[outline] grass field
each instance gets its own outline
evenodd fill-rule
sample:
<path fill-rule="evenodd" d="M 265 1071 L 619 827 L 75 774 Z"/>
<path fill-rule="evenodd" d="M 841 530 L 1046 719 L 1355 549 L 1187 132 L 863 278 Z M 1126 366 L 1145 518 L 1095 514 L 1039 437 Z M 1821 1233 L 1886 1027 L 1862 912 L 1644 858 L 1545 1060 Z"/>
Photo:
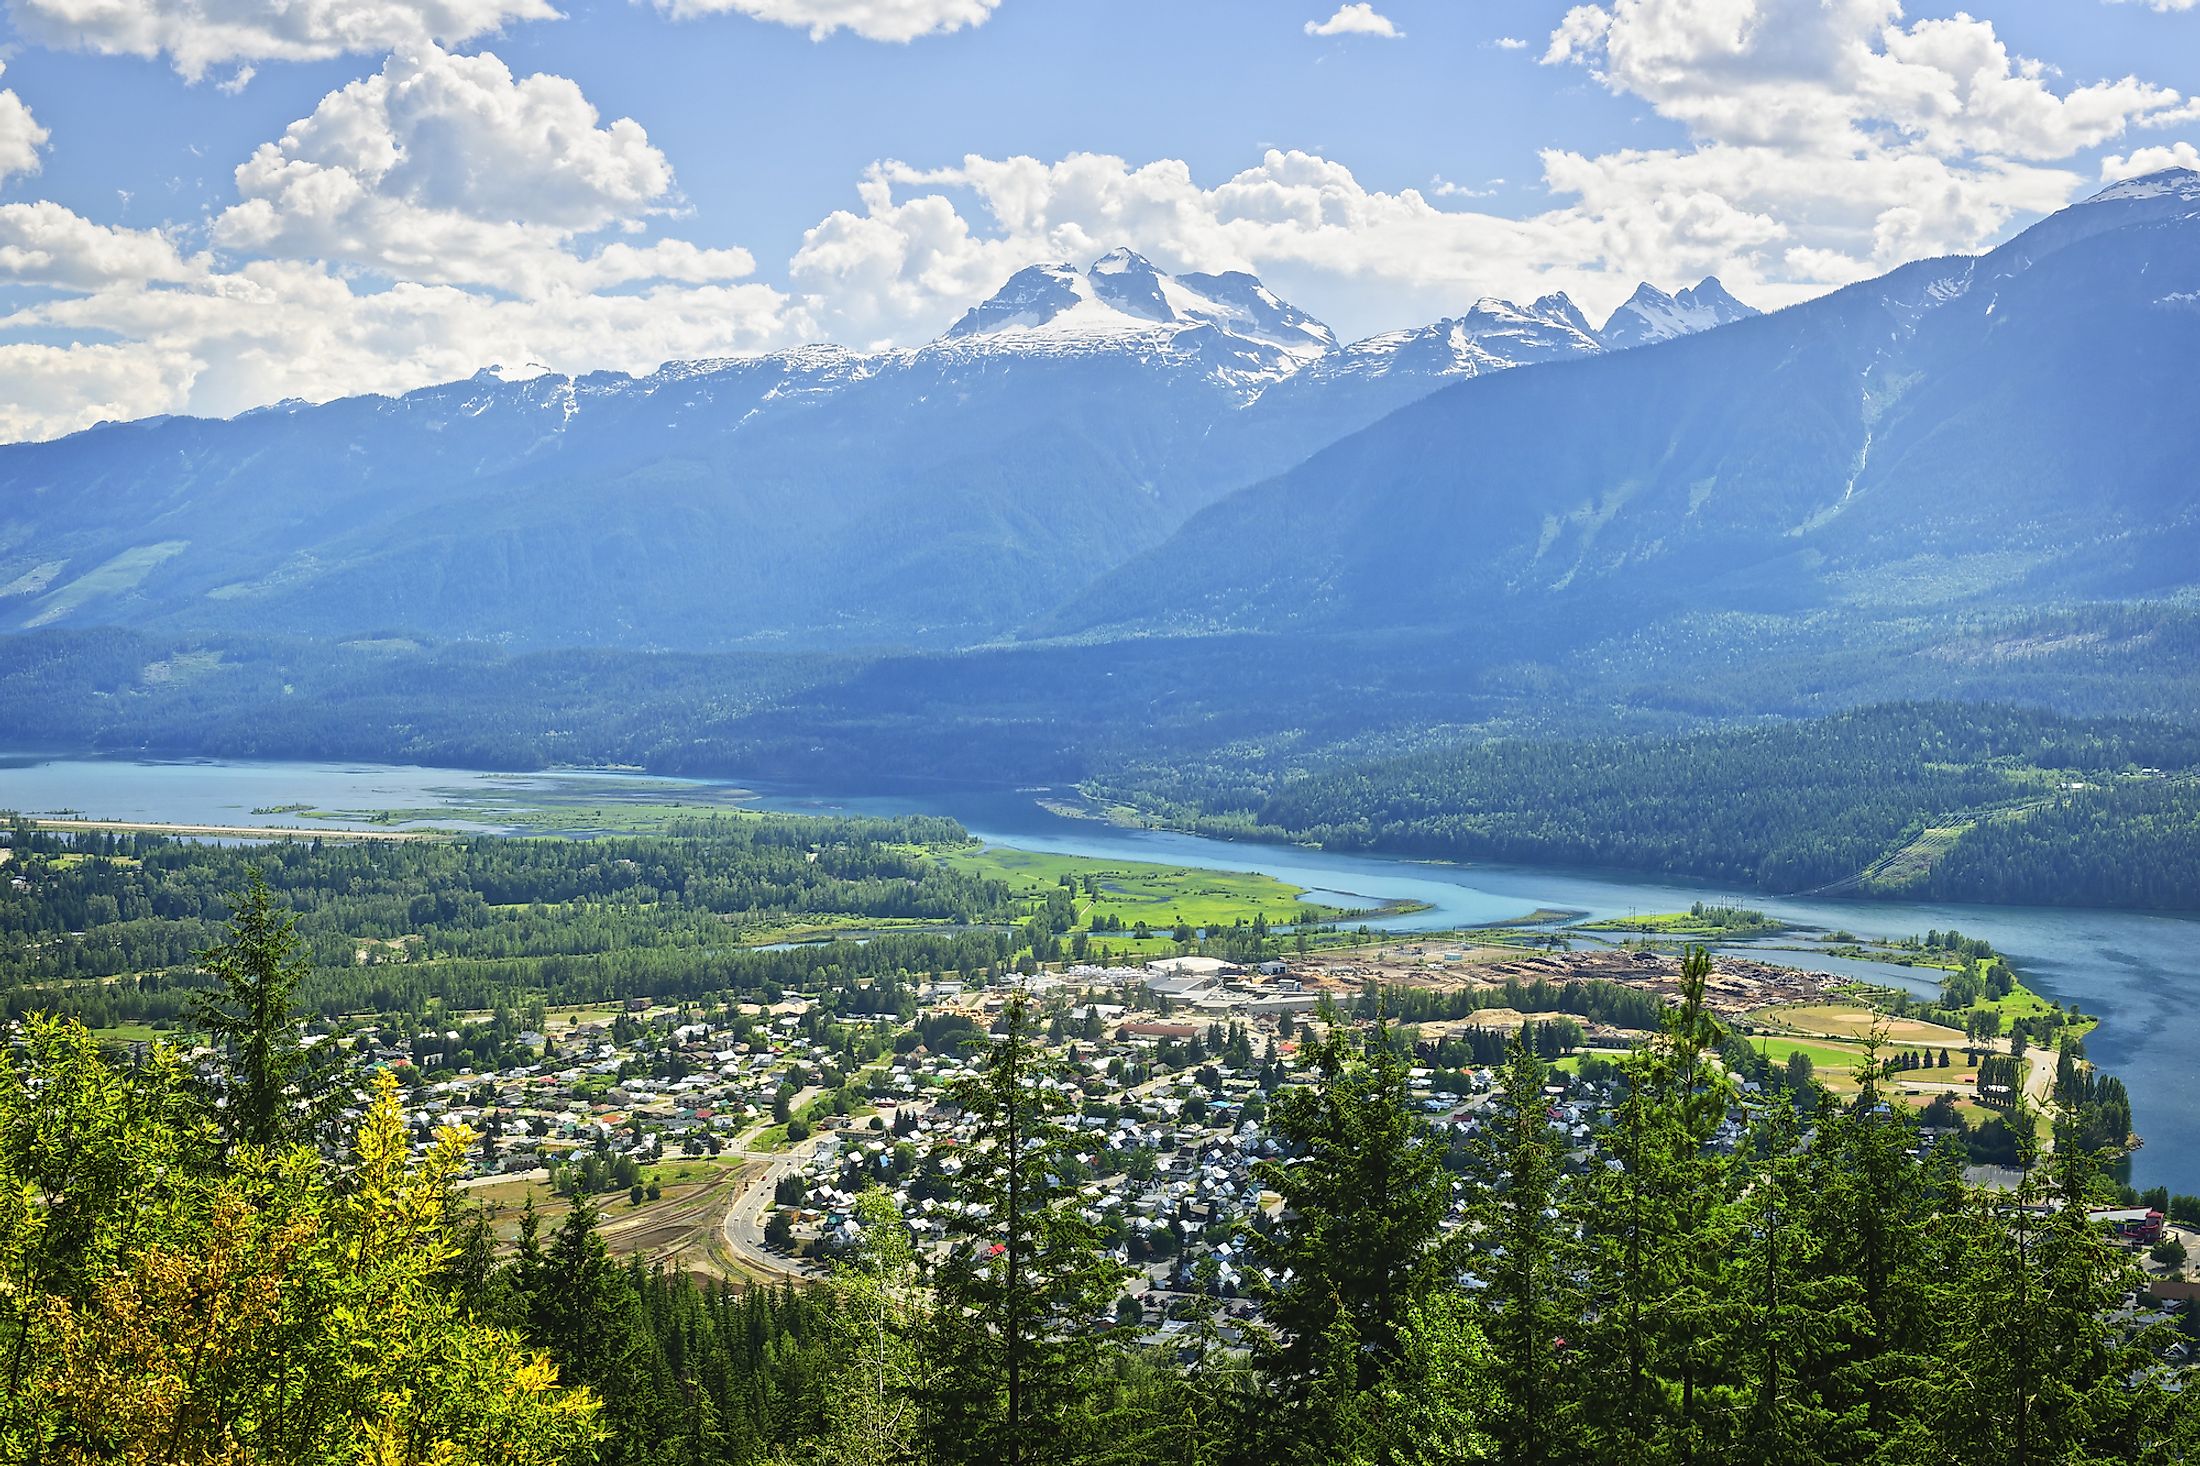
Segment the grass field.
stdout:
<path fill-rule="evenodd" d="M 1810 1057 L 1815 1079 L 1834 1095 L 1853 1096 L 1860 1088 L 1855 1071 L 1864 1054 L 1864 1044 L 1829 1038 L 1757 1035 L 1750 1037 L 1751 1044 L 1776 1064 L 1785 1064 L 1792 1053 L 1801 1052 Z M 1967 1124 L 1976 1124 L 1984 1115 L 1967 1100 L 1976 1082 L 1976 1068 L 1966 1060 L 1960 1042 L 1949 1047 L 1951 1066 L 1892 1072 L 1882 1079 L 1883 1094 L 1920 1110 L 1942 1089 L 1952 1089 L 1963 1101 L 1958 1111 Z M 1906 1049 L 1936 1050 L 1943 1045 L 1916 1041 L 1892 1042 L 1881 1050 L 1883 1059 Z"/>
<path fill-rule="evenodd" d="M 855 914 L 794 915 L 780 920 L 758 922 L 740 927 L 740 938 L 744 944 L 753 946 L 824 941 L 893 932 L 936 931 L 942 929 L 942 922 L 914 918 L 870 917 Z"/>
<path fill-rule="evenodd" d="M 598 1005 L 560 1005 L 547 1008 L 548 1020 L 555 1030 L 583 1024 L 611 1022 L 625 1009 Z M 489 1016 L 484 1012 L 481 1017 Z"/>
<path fill-rule="evenodd" d="M 101 1041 L 116 1043 L 147 1042 L 163 1039 L 174 1042 L 175 1034 L 154 1029 L 150 1025 L 139 1023 L 127 1023 L 91 1030 L 92 1035 Z"/>
<path fill-rule="evenodd" d="M 311 810 L 300 815 L 305 820 L 386 825 L 409 825 L 424 822 L 449 822 L 547 834 L 647 834 L 676 822 L 708 818 L 756 818 L 755 813 L 720 798 L 701 797 L 616 800 L 591 799 L 533 799 L 516 795 L 511 801 L 477 801 L 460 805 L 371 810 Z"/>
<path fill-rule="evenodd" d="M 100 864 L 123 868 L 136 868 L 141 862 L 135 857 L 116 855 L 99 855 L 77 852 L 66 852 L 46 856 L 46 860 L 53 868 L 65 870 L 88 864 Z"/>
<path fill-rule="evenodd" d="M 1709 908 L 1702 912 L 1678 912 L 1608 918 L 1579 924 L 1578 930 L 1589 932 L 1627 932 L 1674 938 L 1721 938 L 1783 931 L 1786 924 L 1764 917 L 1762 913 L 1729 908 Z"/>
<path fill-rule="evenodd" d="M 1578 1076 L 1583 1058 L 1593 1056 L 1617 1062 L 1627 1058 L 1631 1051 L 1619 1049 L 1584 1050 L 1549 1061 L 1549 1067 L 1555 1071 Z"/>
<path fill-rule="evenodd" d="M 1180 920 L 1201 928 L 1264 915 L 1272 926 L 1292 923 L 1309 909 L 1324 920 L 1345 916 L 1341 910 L 1304 902 L 1305 890 L 1263 875 L 1061 855 L 998 846 L 976 850 L 943 852 L 939 857 L 959 870 L 1007 882 L 1023 899 L 1041 903 L 1065 873 L 1079 882 L 1078 902 L 1081 926 L 1102 915 L 1118 916 L 1128 928 L 1140 921 L 1164 932 Z M 1130 946 L 1127 933 L 1095 934 L 1112 946 Z M 1088 875 L 1098 882 L 1098 896 L 1089 899 L 1082 891 Z"/>
<path fill-rule="evenodd" d="M 1793 1053 L 1802 1052 L 1810 1058 L 1818 1081 L 1837 1093 L 1854 1093 L 1857 1087 L 1852 1071 L 1862 1055 L 1862 1048 L 1826 1040 L 1778 1036 L 1754 1036 L 1750 1044 L 1775 1064 L 1785 1064 Z"/>
<path fill-rule="evenodd" d="M 1761 1010 L 1751 1016 L 1757 1021 L 1803 1034 L 1837 1038 L 1863 1038 L 1880 1025 L 1889 1044 L 1899 1047 L 1918 1045 L 1961 1048 L 1967 1040 L 1960 1030 L 1914 1019 L 1890 1017 L 1859 1003 L 1790 1004 Z"/>
<path fill-rule="evenodd" d="M 1982 998 L 1971 1006 L 1977 1011 L 1998 1011 L 2002 1014 L 2005 1026 L 2013 1020 L 2037 1016 L 2051 1010 L 2053 1004 L 2041 995 L 2019 984 L 2010 994 L 1998 999 Z"/>
<path fill-rule="evenodd" d="M 1975 820 L 1926 828 L 1915 840 L 1883 857 L 1859 876 L 1858 884 L 1868 890 L 1896 890 L 1922 880 L 1937 861 L 1947 854 L 1965 834 L 1975 827 Z"/>
<path fill-rule="evenodd" d="M 648 833 L 671 823 L 707 817 L 754 818 L 749 791 L 728 786 L 702 785 L 669 779 L 568 773 L 551 775 L 521 775 L 473 786 L 428 791 L 448 802 L 420 807 L 376 809 L 316 809 L 301 805 L 279 806 L 305 820 L 391 825 L 430 821 L 457 822 L 525 832 Z"/>

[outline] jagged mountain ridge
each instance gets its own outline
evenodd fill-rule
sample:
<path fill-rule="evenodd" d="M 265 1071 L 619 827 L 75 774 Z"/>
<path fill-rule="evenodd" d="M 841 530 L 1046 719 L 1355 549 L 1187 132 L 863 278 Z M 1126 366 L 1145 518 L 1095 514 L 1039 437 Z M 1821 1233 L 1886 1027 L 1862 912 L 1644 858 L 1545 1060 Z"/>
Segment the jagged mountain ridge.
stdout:
<path fill-rule="evenodd" d="M 1692 287 L 1670 295 L 1645 282 L 1607 320 L 1597 337 L 1607 350 L 1620 350 L 1677 338 L 1761 314 L 1734 298 L 1714 275 Z"/>
<path fill-rule="evenodd" d="M 2200 588 L 2200 419 L 2186 386 L 2200 371 L 2200 172 L 2175 170 L 2106 189 L 1979 257 L 1923 261 L 1778 313 L 1640 350 L 1611 352 L 1446 389 L 1195 515 L 1170 543 L 1126 566 L 1045 625 L 1052 632 L 1444 629 L 1530 615 L 1596 636 L 1700 611 L 1793 616 L 1904 616 L 2172 594 Z M 1226 562 L 1202 550 L 1230 544 Z"/>
<path fill-rule="evenodd" d="M 477 376 L 412 393 L 266 408 L 228 421 L 171 418 L 102 427 L 53 442 L 0 449 L 0 628 L 111 624 L 207 631 L 268 628 L 339 637 L 384 629 L 532 645 L 756 646 L 949 645 L 995 636 L 1053 608 L 1095 574 L 1161 542 L 1198 508 L 1459 377 L 1604 349 L 1570 301 L 1554 296 L 1526 309 L 1488 301 L 1456 320 L 1341 347 L 1329 329 L 1242 273 L 1168 275 L 1125 249 L 1080 272 L 1067 265 L 1026 268 L 931 344 L 868 354 L 825 345 L 755 357 L 670 364 L 649 375 Z"/>

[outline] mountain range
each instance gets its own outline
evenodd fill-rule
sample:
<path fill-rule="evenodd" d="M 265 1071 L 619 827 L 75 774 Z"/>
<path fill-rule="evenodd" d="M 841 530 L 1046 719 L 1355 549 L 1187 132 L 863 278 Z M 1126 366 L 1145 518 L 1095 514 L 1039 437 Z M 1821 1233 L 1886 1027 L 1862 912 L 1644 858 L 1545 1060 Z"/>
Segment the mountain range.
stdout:
<path fill-rule="evenodd" d="M 188 633 L 270 629 L 332 638 L 389 630 L 525 646 L 736 647 L 953 646 L 1000 636 L 1053 611 L 1096 576 L 1164 543 L 1192 514 L 1453 381 L 1668 338 L 1753 314 L 1711 280 L 1673 297 L 1645 285 L 1599 331 L 1561 294 L 1522 307 L 1486 299 L 1462 316 L 1349 344 L 1244 273 L 1170 275 L 1120 248 L 1081 271 L 1065 263 L 1025 268 L 928 345 L 869 354 L 822 346 L 750 358 L 673 363 L 648 376 L 479 375 L 409 394 L 276 406 L 226 421 L 174 418 L 102 426 L 57 441 L 0 448 L 0 628 L 125 625 Z"/>
<path fill-rule="evenodd" d="M 1102 579 L 1049 623 L 1053 631 L 1463 627 L 1508 612 L 1596 628 L 1639 626 L 1681 607 L 1753 614 L 1843 613 L 1859 619 L 2167 596 L 2200 588 L 2200 410 L 2200 173 L 2180 169 L 2108 188 L 1980 257 L 1926 260 L 1791 308 L 1634 351 L 1603 351 L 1443 389 L 1198 512 L 1170 541 Z"/>
<path fill-rule="evenodd" d="M 930 344 L 867 354 L 826 347 L 624 375 L 478 377 L 407 395 L 109 426 L 0 454 L 0 736 L 17 744 L 509 765 L 593 761 L 849 784 L 950 779 L 1057 785 L 1142 766 L 1194 781 L 1387 753 L 1484 733 L 1622 732 L 1814 714 L 1891 698 L 2019 701 L 2074 712 L 2190 717 L 2200 677 L 2200 172 L 2176 169 L 2108 187 L 1979 256 L 1925 260 L 1766 316 L 1707 281 L 1670 297 L 1646 288 L 1599 326 L 1559 295 L 1521 305 L 1486 299 L 1461 316 L 1348 344 L 1245 274 L 1167 275 L 1130 252 L 1022 271 Z"/>

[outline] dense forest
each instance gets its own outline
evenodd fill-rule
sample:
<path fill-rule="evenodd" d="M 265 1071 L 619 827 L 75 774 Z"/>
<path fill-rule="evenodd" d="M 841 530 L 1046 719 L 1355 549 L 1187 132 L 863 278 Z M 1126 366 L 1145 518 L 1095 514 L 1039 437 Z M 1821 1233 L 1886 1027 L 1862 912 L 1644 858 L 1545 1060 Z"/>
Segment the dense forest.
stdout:
<path fill-rule="evenodd" d="M 483 838 L 405 842 L 283 841 L 247 848 L 145 835 L 48 834 L 18 822 L 11 831 L 15 882 L 0 884 L 0 974 L 10 1015 L 61 1009 L 94 1024 L 172 1019 L 188 1009 L 197 953 L 217 938 L 232 895 L 255 867 L 295 911 L 312 966 L 301 999 L 314 1012 L 419 1012 L 436 999 L 458 1009 L 767 990 L 875 973 L 978 970 L 1004 961 L 1016 947 L 1007 922 L 1020 911 L 1004 885 L 957 871 L 922 848 L 968 843 L 962 828 L 946 820 L 743 816 L 676 823 L 657 835 L 584 840 Z M 883 930 L 873 940 L 766 950 L 753 946 L 752 927 L 822 916 L 943 923 L 933 932 Z"/>
<path fill-rule="evenodd" d="M 1968 829 L 1909 892 L 1937 898 L 2008 903 L 2126 906 L 2191 910 L 2200 897 L 2200 779 L 2189 777 L 2123 781 L 2064 791 L 2014 817 L 1985 820 Z"/>
<path fill-rule="evenodd" d="M 1442 858 L 1576 864 L 1702 877 L 1788 894 L 1833 886 L 1962 900 L 2175 908 L 2191 905 L 2200 869 L 2200 733 L 2154 721 L 2078 721 L 2034 710 L 1938 703 L 1889 705 L 1822 718 L 1683 735 L 1628 739 L 1476 741 L 1264 783 L 1237 773 L 1167 776 L 1106 791 L 1212 833 L 1317 842 L 1330 849 L 1377 849 Z M 1935 830 L 1946 834 L 1913 864 L 1876 865 Z"/>
<path fill-rule="evenodd" d="M 1256 1174 L 1281 1200 L 1225 1243 L 1238 1257 L 1244 1296 L 1210 1262 L 1158 1317 L 1120 1290 L 1125 1277 L 1079 1191 L 1074 1078 L 1038 1036 L 1039 1013 L 1017 996 L 947 1098 L 972 1125 L 942 1207 L 944 1240 L 919 1244 L 882 1190 L 857 1198 L 858 1233 L 814 1289 L 737 1291 L 611 1261 L 586 1203 L 501 1251 L 445 1188 L 471 1136 L 455 1128 L 409 1159 L 396 1085 L 384 1076 L 359 1097 L 340 1164 L 312 1143 L 321 1093 L 342 1094 L 343 1077 L 308 1070 L 282 1004 L 297 969 L 279 928 L 238 924 L 217 960 L 225 1056 L 211 1075 L 188 1071 L 166 1050 L 117 1066 L 77 1027 L 37 1020 L 0 1071 L 0 1321 L 8 1356 L 0 1445 L 10 1460 L 304 1460 L 398 1466 L 818 1462 L 1795 1463 L 2178 1462 L 2200 1447 L 2200 1412 L 2179 1385 L 2184 1345 L 2170 1319 L 2132 1306 L 2141 1282 L 2126 1253 L 2086 1213 L 2110 1188 L 2071 1131 L 2048 1159 L 2019 1143 L 2013 1192 L 1966 1187 L 1952 1146 L 1928 1146 L 1867 1071 L 1847 1102 L 1808 1082 L 1745 1095 L 1717 1059 L 1727 1037 L 1702 1001 L 1708 962 L 1692 959 L 1656 1040 L 1600 1073 L 1609 1100 L 1586 1147 L 1555 1125 L 1544 1062 L 1515 1044 L 1474 1134 L 1436 1131 L 1410 1102 L 1407 1055 L 1380 1020 L 1307 1039 L 1267 1115 L 1279 1151 Z"/>
<path fill-rule="evenodd" d="M 11 748 L 305 759 L 350 758 L 494 769 L 621 763 L 669 772 L 805 781 L 841 791 L 1140 780 L 1186 768 L 1233 787 L 1474 737 L 1580 738 L 1678 732 L 1757 718 L 1808 719 L 1894 699 L 2028 704 L 2075 716 L 2189 717 L 2200 704 L 2200 607 L 2112 603 L 2013 614 L 1940 616 L 1863 624 L 1851 616 L 1788 619 L 1694 610 L 1589 640 L 1539 610 L 1492 622 L 1475 638 L 1428 631 L 1147 636 L 1124 641 L 996 645 L 955 652 L 686 652 L 591 649 L 528 651 L 438 640 L 402 627 L 333 644 L 270 636 L 185 637 L 113 627 L 0 635 L 0 744 Z M 1322 668 L 1333 691 L 1307 696 L 1311 668 Z"/>

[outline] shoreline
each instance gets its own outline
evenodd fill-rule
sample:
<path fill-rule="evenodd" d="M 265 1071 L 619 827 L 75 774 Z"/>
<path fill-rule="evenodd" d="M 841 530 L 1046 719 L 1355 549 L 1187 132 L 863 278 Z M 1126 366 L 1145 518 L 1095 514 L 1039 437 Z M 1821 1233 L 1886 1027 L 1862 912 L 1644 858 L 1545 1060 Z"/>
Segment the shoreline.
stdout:
<path fill-rule="evenodd" d="M 341 839 L 396 842 L 450 837 L 454 832 L 423 830 L 374 830 L 343 827 L 314 828 L 286 826 L 221 825 L 25 816 L 23 821 L 35 829 L 62 832 L 100 832 L 153 834 L 180 837 L 256 839 Z"/>

